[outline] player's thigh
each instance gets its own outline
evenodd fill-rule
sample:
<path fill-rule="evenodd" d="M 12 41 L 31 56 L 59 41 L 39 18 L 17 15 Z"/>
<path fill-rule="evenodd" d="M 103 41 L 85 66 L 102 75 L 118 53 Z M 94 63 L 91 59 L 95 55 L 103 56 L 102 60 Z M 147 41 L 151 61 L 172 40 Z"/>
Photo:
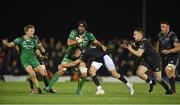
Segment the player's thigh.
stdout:
<path fill-rule="evenodd" d="M 34 68 L 36 72 L 37 72 L 42 76 L 47 76 L 47 72 L 45 66 L 46 65 L 38 65 L 38 66 Z"/>
<path fill-rule="evenodd" d="M 89 72 L 90 76 L 94 76 L 95 75 L 97 70 L 101 68 L 100 67 L 104 64 L 97 62 L 95 62 L 93 61 L 89 69 Z"/>
<path fill-rule="evenodd" d="M 34 71 L 32 66 L 30 65 L 29 65 L 24 68 L 26 71 L 30 76 L 30 77 L 35 76 L 35 71 Z"/>
<path fill-rule="evenodd" d="M 34 70 L 40 74 L 42 76 L 46 75 L 45 74 L 45 72 L 43 70 L 41 65 L 37 65 L 39 66 L 35 66 L 34 69 Z"/>
<path fill-rule="evenodd" d="M 175 73 L 176 65 L 172 64 L 169 63 L 165 68 L 165 70 L 166 72 Z"/>
<path fill-rule="evenodd" d="M 29 60 L 23 59 L 20 60 L 22 67 L 23 65 L 24 70 L 29 74 L 33 73 L 34 71 L 33 67 L 31 65 L 28 61 Z"/>
<path fill-rule="evenodd" d="M 79 62 L 81 63 L 77 66 L 80 67 L 86 67 L 86 63 L 84 62 Z"/>
<path fill-rule="evenodd" d="M 162 76 L 160 75 L 162 75 L 161 71 L 156 71 L 158 72 L 153 72 L 153 74 L 155 78 L 157 81 L 161 81 L 162 80 Z"/>

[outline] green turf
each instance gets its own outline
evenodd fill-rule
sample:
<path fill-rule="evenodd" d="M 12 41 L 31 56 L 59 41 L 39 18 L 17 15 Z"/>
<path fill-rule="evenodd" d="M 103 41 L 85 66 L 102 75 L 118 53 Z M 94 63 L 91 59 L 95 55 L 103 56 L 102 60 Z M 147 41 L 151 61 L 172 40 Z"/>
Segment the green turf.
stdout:
<path fill-rule="evenodd" d="M 41 94 L 43 95 L 35 94 L 29 94 L 29 90 L 28 83 L 26 82 L 0 82 L 0 104 L 4 104 L 6 103 L 13 104 L 17 104 L 21 103 L 24 104 L 26 103 L 31 104 L 35 103 L 42 104 L 44 103 L 49 104 L 55 103 L 62 104 L 68 103 L 66 104 L 86 104 L 84 103 L 93 104 L 134 104 L 132 103 L 141 104 L 155 104 L 153 103 L 160 104 L 176 104 L 180 103 L 180 84 L 177 84 L 177 95 L 173 96 L 167 96 L 164 94 L 164 90 L 162 89 L 160 85 L 157 85 L 152 93 L 148 93 L 148 84 L 143 84 L 145 83 L 139 84 L 134 84 L 135 92 L 134 96 L 130 96 L 127 90 L 126 86 L 120 83 L 104 83 L 101 85 L 105 88 L 106 94 L 101 96 L 95 96 L 95 91 L 96 89 L 93 83 L 91 82 L 86 83 L 84 89 L 83 87 L 83 91 L 84 95 L 80 96 L 76 95 L 75 92 L 77 84 L 76 82 L 56 83 L 54 87 L 55 90 L 56 88 L 57 93 L 55 94 Z M 43 87 L 43 85 L 41 82 L 41 86 Z"/>

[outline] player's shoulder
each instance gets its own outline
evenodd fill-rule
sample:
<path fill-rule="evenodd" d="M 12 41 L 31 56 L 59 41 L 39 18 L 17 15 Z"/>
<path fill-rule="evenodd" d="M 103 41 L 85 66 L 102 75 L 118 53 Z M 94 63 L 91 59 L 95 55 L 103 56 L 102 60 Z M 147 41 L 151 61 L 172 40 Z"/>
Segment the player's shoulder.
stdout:
<path fill-rule="evenodd" d="M 73 38 L 78 35 L 78 30 L 76 29 L 74 29 L 70 31 L 69 38 L 72 38 L 73 36 Z"/>
<path fill-rule="evenodd" d="M 149 42 L 148 38 L 144 38 L 139 42 L 140 46 L 142 43 L 144 45 L 149 43 Z"/>
<path fill-rule="evenodd" d="M 93 35 L 93 33 L 88 31 L 86 31 L 86 34 L 89 35 Z"/>
<path fill-rule="evenodd" d="M 171 37 L 177 36 L 175 32 L 174 31 L 170 31 L 169 34 L 170 38 Z"/>
<path fill-rule="evenodd" d="M 21 37 L 18 37 L 13 40 L 23 40 L 24 39 L 22 35 Z"/>
<path fill-rule="evenodd" d="M 72 34 L 77 34 L 78 33 L 78 29 L 73 29 L 69 32 Z"/>
<path fill-rule="evenodd" d="M 20 42 L 24 41 L 24 38 L 22 37 L 18 37 L 14 39 L 13 42 L 17 44 L 22 43 Z"/>

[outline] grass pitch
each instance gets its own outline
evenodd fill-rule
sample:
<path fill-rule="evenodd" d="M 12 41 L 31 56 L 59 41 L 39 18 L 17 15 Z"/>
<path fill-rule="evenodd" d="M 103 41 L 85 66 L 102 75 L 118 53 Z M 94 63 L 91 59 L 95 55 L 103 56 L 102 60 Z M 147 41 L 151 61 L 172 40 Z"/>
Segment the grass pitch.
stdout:
<path fill-rule="evenodd" d="M 46 94 L 30 94 L 29 88 L 29 84 L 26 82 L 0 82 L 0 104 L 180 104 L 180 85 L 178 82 L 176 86 L 177 88 L 177 94 L 175 95 L 171 95 L 169 96 L 165 95 L 164 91 L 160 85 L 159 84 L 155 86 L 154 90 L 152 93 L 148 93 L 148 88 L 149 90 L 148 84 L 143 83 L 141 84 L 134 84 L 135 94 L 132 96 L 130 96 L 127 89 L 125 85 L 121 83 L 102 83 L 102 85 L 106 93 L 105 95 L 98 96 L 94 95 L 96 90 L 95 85 L 91 82 L 87 82 L 84 87 L 83 90 L 84 95 L 76 95 L 75 92 L 77 84 L 77 82 L 74 82 L 56 83 L 53 88 L 57 91 L 56 94 L 44 93 Z M 41 87 L 44 87 L 43 83 L 41 83 Z"/>

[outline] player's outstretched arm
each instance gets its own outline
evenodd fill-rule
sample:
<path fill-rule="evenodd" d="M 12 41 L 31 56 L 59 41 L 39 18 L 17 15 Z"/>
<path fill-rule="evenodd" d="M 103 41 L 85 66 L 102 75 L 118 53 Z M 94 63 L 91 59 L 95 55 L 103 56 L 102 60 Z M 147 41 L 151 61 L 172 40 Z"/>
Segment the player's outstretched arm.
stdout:
<path fill-rule="evenodd" d="M 45 49 L 41 43 L 39 43 L 38 47 L 41 52 L 44 53 L 45 53 Z"/>
<path fill-rule="evenodd" d="M 2 43 L 6 46 L 8 47 L 12 47 L 16 45 L 15 44 L 14 42 L 8 42 L 8 40 L 6 39 L 2 39 Z"/>

